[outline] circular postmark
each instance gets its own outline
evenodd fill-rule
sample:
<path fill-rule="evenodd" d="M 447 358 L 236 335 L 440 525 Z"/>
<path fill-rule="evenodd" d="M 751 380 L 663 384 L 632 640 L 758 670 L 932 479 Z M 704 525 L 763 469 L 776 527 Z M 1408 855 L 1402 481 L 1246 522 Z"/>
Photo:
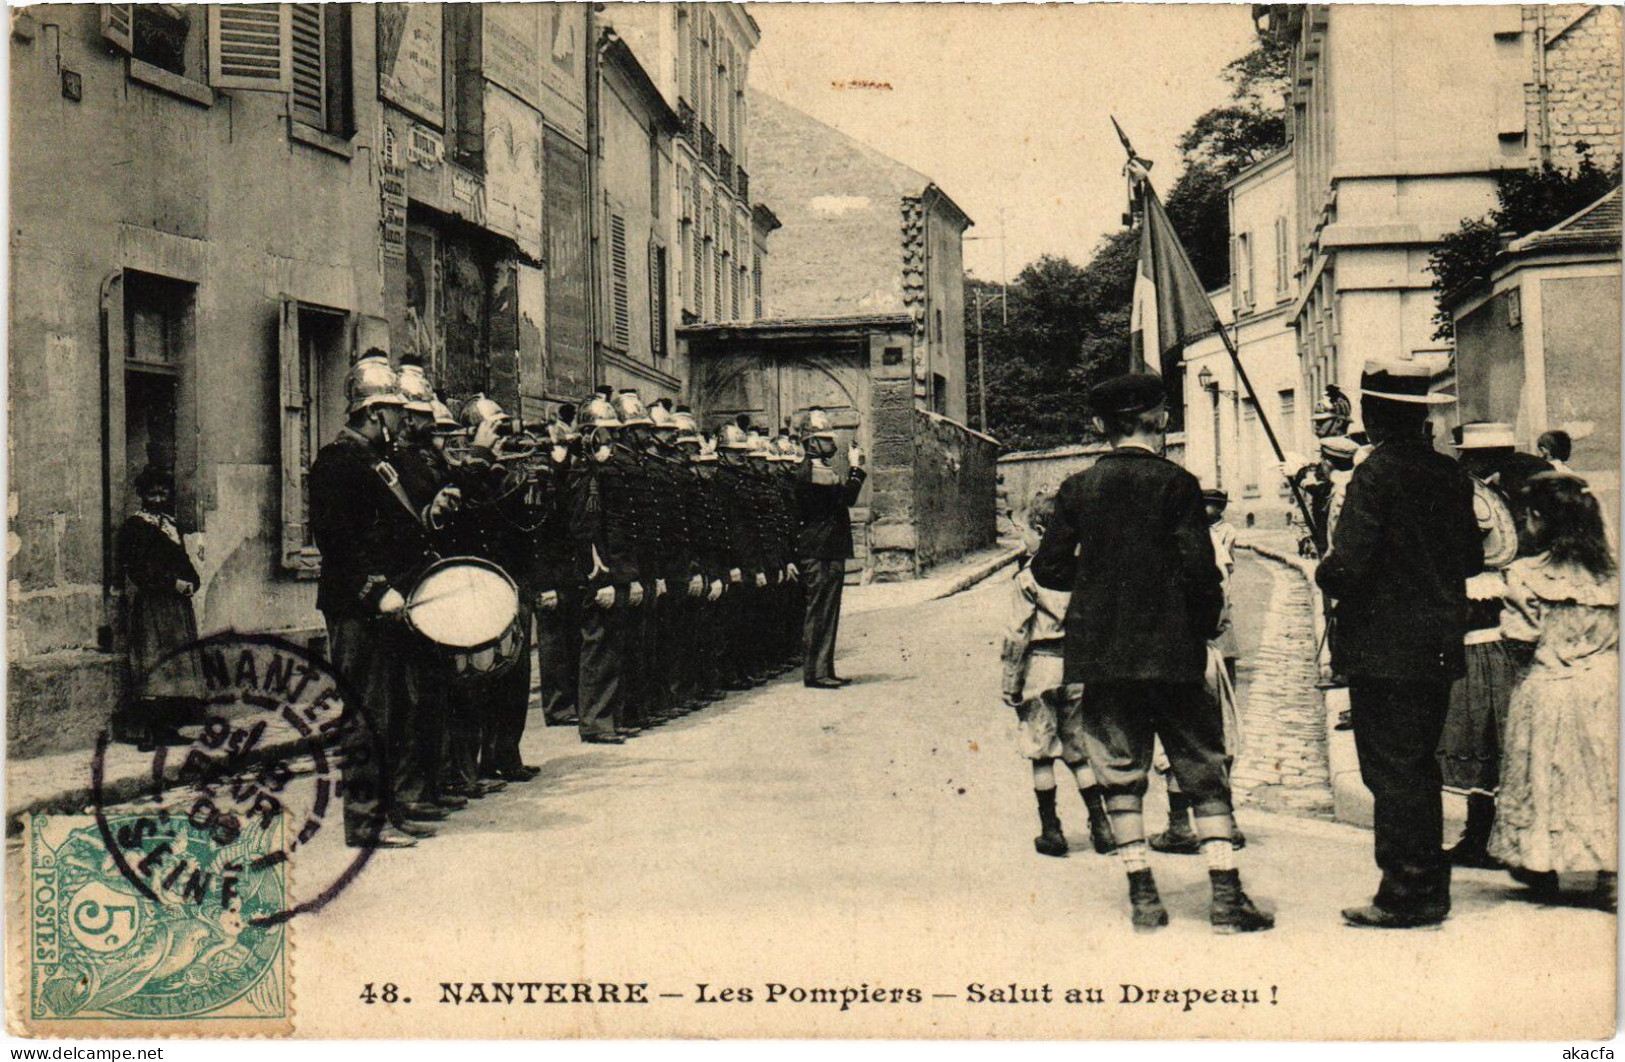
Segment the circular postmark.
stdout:
<path fill-rule="evenodd" d="M 381 754 L 363 711 L 344 711 L 350 696 L 336 670 L 326 660 L 281 637 L 224 632 L 180 648 L 159 661 L 152 673 L 168 672 L 162 686 L 181 673 L 201 697 L 204 718 L 196 737 L 155 748 L 143 792 L 110 804 L 106 768 L 110 734 L 100 735 L 92 762 L 93 810 L 104 848 L 125 883 L 150 904 L 220 910 L 253 926 L 270 926 L 324 907 L 352 881 L 376 850 L 371 843 L 385 823 L 375 779 Z M 296 901 L 287 886 L 287 866 L 298 858 L 314 868 L 314 891 L 302 881 Z M 247 896 L 276 896 L 275 906 L 243 904 Z"/>

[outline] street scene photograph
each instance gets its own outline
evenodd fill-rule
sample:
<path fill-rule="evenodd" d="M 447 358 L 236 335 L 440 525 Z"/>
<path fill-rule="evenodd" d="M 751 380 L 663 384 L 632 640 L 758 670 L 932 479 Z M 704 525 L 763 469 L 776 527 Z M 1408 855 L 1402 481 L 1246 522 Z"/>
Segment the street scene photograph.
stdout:
<path fill-rule="evenodd" d="M 545 3 L 15 4 L 9 7 L 5 1031 L 12 1041 L 374 1040 L 1613 1041 L 1618 1023 L 1619 564 L 1625 35 L 1620 5 Z"/>

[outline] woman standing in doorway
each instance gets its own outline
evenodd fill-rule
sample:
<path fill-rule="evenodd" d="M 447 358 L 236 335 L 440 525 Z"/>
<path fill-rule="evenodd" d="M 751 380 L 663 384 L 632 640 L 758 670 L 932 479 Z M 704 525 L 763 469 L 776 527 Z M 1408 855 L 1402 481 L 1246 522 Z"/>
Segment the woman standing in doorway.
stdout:
<path fill-rule="evenodd" d="M 127 630 L 133 692 L 114 731 L 146 752 L 161 744 L 184 744 L 177 728 L 197 721 L 203 700 L 203 684 L 196 652 L 187 650 L 196 644 L 199 635 L 191 598 L 201 584 L 174 519 L 174 478 L 169 472 L 148 466 L 135 481 L 142 507 L 122 525 L 118 541 L 121 570 L 132 588 L 127 596 Z"/>

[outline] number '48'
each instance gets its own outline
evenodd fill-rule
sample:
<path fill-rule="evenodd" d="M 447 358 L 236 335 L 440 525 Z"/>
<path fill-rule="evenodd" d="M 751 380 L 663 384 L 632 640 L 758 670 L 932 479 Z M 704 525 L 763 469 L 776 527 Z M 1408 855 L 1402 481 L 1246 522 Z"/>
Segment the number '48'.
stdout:
<path fill-rule="evenodd" d="M 393 983 L 384 983 L 376 992 L 373 983 L 366 983 L 359 998 L 364 1004 L 371 1004 L 378 1002 L 389 1004 L 396 1003 L 399 998 L 397 985 Z"/>

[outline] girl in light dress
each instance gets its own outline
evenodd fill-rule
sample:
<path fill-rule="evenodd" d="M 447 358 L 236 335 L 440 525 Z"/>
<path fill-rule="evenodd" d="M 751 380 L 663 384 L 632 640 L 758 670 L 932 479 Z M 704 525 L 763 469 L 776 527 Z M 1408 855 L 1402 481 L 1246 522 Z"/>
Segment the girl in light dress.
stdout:
<path fill-rule="evenodd" d="M 1541 892 L 1556 892 L 1560 873 L 1595 874 L 1597 903 L 1613 910 L 1617 891 L 1618 593 L 1617 570 L 1597 502 L 1582 479 L 1555 471 L 1533 475 L 1527 486 L 1526 530 L 1542 552 L 1514 561 L 1505 572 L 1507 588 L 1501 627 L 1504 638 L 1533 643 L 1533 662 L 1513 692 L 1506 725 L 1498 816 L 1489 843 L 1489 854 L 1507 865 L 1514 878 Z"/>

